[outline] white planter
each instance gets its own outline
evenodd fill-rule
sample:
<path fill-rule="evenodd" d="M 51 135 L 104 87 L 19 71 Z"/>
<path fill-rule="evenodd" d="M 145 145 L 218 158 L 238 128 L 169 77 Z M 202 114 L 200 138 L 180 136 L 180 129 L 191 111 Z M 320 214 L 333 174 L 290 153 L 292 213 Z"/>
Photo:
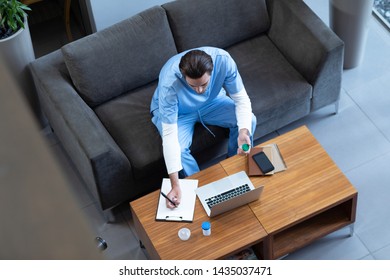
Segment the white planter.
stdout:
<path fill-rule="evenodd" d="M 364 54 L 368 31 L 368 24 L 372 13 L 373 3 L 374 0 L 329 0 L 330 10 L 330 28 L 345 42 L 344 63 L 344 69 L 353 68 L 357 66 L 361 63 Z"/>
<path fill-rule="evenodd" d="M 27 64 L 35 60 L 35 56 L 27 20 L 25 20 L 25 28 L 20 30 L 11 36 L 4 39 L 0 40 L 0 55 L 4 63 L 5 61 L 5 69 L 8 69 L 9 73 L 24 94 L 26 99 L 37 118 L 40 123 L 41 121 L 41 114 L 37 95 L 31 74 Z"/>

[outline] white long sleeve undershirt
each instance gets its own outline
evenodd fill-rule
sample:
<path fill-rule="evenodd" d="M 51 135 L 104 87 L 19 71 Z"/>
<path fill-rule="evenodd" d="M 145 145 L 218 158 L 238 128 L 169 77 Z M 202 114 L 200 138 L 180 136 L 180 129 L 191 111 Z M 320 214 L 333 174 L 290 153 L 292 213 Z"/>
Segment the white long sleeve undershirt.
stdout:
<path fill-rule="evenodd" d="M 168 174 L 172 174 L 172 173 L 180 171 L 182 169 L 181 160 L 181 148 L 178 139 L 178 130 L 177 123 L 171 124 L 162 123 L 163 137 L 162 136 L 163 148 L 163 153 L 165 162 L 167 169 Z"/>
<path fill-rule="evenodd" d="M 230 94 L 230 96 L 234 102 L 235 104 L 235 109 L 237 121 L 237 123 L 239 130 L 245 128 L 247 128 L 251 136 L 252 132 L 252 111 L 251 102 L 249 98 L 245 89 L 244 87 L 240 92 L 234 94 Z"/>

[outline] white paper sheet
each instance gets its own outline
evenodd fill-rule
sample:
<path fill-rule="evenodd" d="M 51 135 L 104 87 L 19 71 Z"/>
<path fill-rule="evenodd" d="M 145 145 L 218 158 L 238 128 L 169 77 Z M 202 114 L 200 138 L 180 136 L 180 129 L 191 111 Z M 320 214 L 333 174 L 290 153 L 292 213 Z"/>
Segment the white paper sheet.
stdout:
<path fill-rule="evenodd" d="M 192 222 L 194 213 L 196 196 L 195 190 L 198 186 L 198 180 L 192 179 L 180 179 L 180 185 L 182 193 L 181 202 L 179 206 L 175 208 L 171 209 L 166 206 L 166 200 L 161 194 L 159 197 L 158 206 L 156 216 L 156 220 L 161 221 L 171 221 L 188 222 Z M 171 189 L 171 184 L 169 178 L 164 178 L 162 183 L 161 190 L 163 193 L 168 194 Z"/>

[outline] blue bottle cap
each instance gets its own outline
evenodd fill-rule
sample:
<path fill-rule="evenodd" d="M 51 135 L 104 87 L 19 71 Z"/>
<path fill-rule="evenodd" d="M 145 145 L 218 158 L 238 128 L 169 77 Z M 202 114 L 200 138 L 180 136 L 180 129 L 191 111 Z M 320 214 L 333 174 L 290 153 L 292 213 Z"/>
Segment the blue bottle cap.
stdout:
<path fill-rule="evenodd" d="M 210 222 L 206 221 L 202 223 L 202 229 L 205 230 L 209 230 L 211 226 Z"/>

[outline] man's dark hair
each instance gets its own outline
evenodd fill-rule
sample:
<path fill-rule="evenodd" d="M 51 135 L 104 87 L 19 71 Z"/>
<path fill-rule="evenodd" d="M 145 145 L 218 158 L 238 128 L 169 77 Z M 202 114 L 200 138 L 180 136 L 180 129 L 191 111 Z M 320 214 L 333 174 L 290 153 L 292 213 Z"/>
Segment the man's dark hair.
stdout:
<path fill-rule="evenodd" d="M 191 50 L 184 55 L 181 59 L 179 66 L 180 70 L 183 75 L 188 77 L 192 79 L 197 79 L 202 77 L 206 72 L 211 75 L 213 68 L 213 64 L 211 56 L 205 52 L 200 50 Z"/>

